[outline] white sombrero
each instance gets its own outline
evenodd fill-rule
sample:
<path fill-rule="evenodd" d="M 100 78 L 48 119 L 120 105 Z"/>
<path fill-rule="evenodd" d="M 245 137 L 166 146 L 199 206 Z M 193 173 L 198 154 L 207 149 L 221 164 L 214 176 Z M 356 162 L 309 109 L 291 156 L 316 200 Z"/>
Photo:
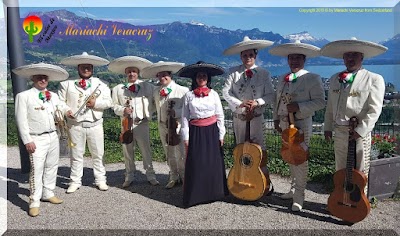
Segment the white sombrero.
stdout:
<path fill-rule="evenodd" d="M 16 74 L 27 79 L 32 79 L 30 78 L 34 75 L 44 75 L 48 76 L 49 81 L 62 81 L 68 79 L 69 75 L 67 71 L 64 69 L 58 66 L 50 64 L 43 63 L 39 63 L 37 64 L 33 64 L 21 66 L 14 69 L 12 71 Z"/>
<path fill-rule="evenodd" d="M 308 58 L 316 57 L 320 55 L 320 48 L 312 45 L 311 44 L 301 43 L 300 40 L 296 40 L 294 43 L 290 43 L 282 44 L 270 49 L 269 52 L 270 54 L 278 56 L 286 57 L 291 54 L 300 54 L 305 55 L 307 59 Z"/>
<path fill-rule="evenodd" d="M 349 40 L 340 40 L 331 42 L 327 44 L 321 48 L 321 55 L 323 56 L 342 59 L 344 53 L 349 52 L 359 52 L 364 54 L 364 58 L 370 58 L 381 54 L 387 51 L 388 48 L 382 45 L 373 42 L 367 41 L 358 40 L 354 37 Z"/>
<path fill-rule="evenodd" d="M 123 56 L 125 57 L 121 57 L 114 60 L 108 65 L 108 69 L 113 72 L 123 74 L 125 74 L 125 69 L 129 67 L 135 67 L 139 69 L 140 72 L 143 68 L 150 66 L 152 62 L 146 59 L 140 57 L 134 56 Z"/>
<path fill-rule="evenodd" d="M 71 56 L 61 60 L 61 64 L 67 65 L 70 66 L 76 66 L 80 64 L 90 64 L 94 66 L 103 66 L 108 64 L 110 62 L 109 61 L 103 58 L 97 56 L 91 55 L 90 56 L 87 52 L 83 52 L 81 55 L 77 55 Z"/>
<path fill-rule="evenodd" d="M 144 78 L 153 78 L 157 77 L 157 73 L 165 71 L 168 71 L 172 73 L 173 74 L 180 70 L 186 64 L 182 63 L 174 62 L 168 62 L 160 61 L 158 62 L 153 64 L 147 67 L 142 70 L 141 75 Z"/>
<path fill-rule="evenodd" d="M 257 50 L 265 48 L 272 45 L 273 43 L 272 41 L 266 40 L 252 40 L 247 36 L 245 36 L 242 42 L 237 43 L 225 50 L 224 50 L 223 54 L 226 55 L 240 54 L 243 51 L 251 49 L 257 49 Z"/>

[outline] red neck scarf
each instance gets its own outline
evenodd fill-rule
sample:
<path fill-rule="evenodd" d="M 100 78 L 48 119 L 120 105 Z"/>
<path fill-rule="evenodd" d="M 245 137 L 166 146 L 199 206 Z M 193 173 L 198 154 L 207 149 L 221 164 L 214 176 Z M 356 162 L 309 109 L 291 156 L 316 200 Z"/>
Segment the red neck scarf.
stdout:
<path fill-rule="evenodd" d="M 210 89 L 207 87 L 198 87 L 192 91 L 194 92 L 194 93 L 196 97 L 204 97 L 209 95 Z"/>
<path fill-rule="evenodd" d="M 47 90 L 39 92 L 39 100 L 40 98 L 43 102 L 50 101 L 51 97 L 51 93 Z"/>
<path fill-rule="evenodd" d="M 251 79 L 254 73 L 253 72 L 251 69 L 246 69 L 245 72 L 245 78 L 247 79 Z"/>

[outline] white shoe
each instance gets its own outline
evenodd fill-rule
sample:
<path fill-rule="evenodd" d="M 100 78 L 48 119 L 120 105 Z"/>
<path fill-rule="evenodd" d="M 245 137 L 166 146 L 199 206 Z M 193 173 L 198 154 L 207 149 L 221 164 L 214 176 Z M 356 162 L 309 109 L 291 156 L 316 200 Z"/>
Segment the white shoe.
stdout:
<path fill-rule="evenodd" d="M 301 211 L 303 206 L 304 199 L 304 195 L 301 195 L 296 192 L 293 197 L 292 211 L 297 212 Z"/>
<path fill-rule="evenodd" d="M 280 195 L 280 198 L 286 200 L 292 199 L 294 194 L 293 193 L 291 190 L 290 192 Z"/>
<path fill-rule="evenodd" d="M 73 193 L 80 188 L 80 185 L 74 184 L 70 184 L 70 185 L 67 190 L 66 193 L 68 194 Z"/>
<path fill-rule="evenodd" d="M 101 183 L 97 184 L 98 189 L 102 191 L 106 191 L 110 188 L 109 187 L 106 183 Z"/>
<path fill-rule="evenodd" d="M 298 212 L 302 210 L 302 205 L 301 205 L 298 203 L 294 202 L 292 205 L 292 206 L 291 210 L 295 212 Z"/>
<path fill-rule="evenodd" d="M 131 185 L 133 181 L 129 180 L 128 180 L 124 181 L 124 183 L 122 184 L 122 188 L 126 188 L 130 186 Z"/>
<path fill-rule="evenodd" d="M 170 180 L 165 187 L 166 189 L 170 189 L 174 187 L 175 186 L 180 183 L 180 179 L 176 179 L 178 180 Z"/>
<path fill-rule="evenodd" d="M 148 180 L 149 183 L 154 186 L 159 185 L 159 181 L 156 180 L 156 179 L 155 179 Z"/>

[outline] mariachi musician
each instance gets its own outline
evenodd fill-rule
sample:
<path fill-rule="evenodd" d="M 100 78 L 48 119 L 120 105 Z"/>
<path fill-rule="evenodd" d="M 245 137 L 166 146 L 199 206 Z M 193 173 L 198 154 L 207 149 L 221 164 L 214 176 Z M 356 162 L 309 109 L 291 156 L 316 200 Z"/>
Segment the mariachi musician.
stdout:
<path fill-rule="evenodd" d="M 304 69 L 304 65 L 307 58 L 315 57 L 319 56 L 320 49 L 312 45 L 303 43 L 296 41 L 297 42 L 283 44 L 270 49 L 270 54 L 279 56 L 286 57 L 290 71 L 279 77 L 278 82 L 275 102 L 273 116 L 275 129 L 281 133 L 283 129 L 289 128 L 288 113 L 293 113 L 296 127 L 300 129 L 304 132 L 304 141 L 308 147 L 312 133 L 312 117 L 316 111 L 325 108 L 325 96 L 321 78 L 318 74 L 311 73 Z M 307 181 L 308 165 L 308 160 L 298 165 L 289 164 L 291 179 L 291 188 L 288 192 L 280 196 L 283 199 L 293 199 L 291 211 L 299 211 L 302 209 L 305 195 L 305 189 Z"/>
<path fill-rule="evenodd" d="M 56 182 L 59 158 L 59 138 L 56 131 L 55 116 L 57 109 L 63 114 L 67 111 L 64 103 L 59 100 L 57 94 L 47 90 L 48 81 L 59 81 L 66 80 L 69 75 L 65 70 L 58 66 L 42 63 L 38 63 L 19 67 L 13 70 L 14 73 L 27 79 L 31 79 L 33 83 L 32 88 L 16 95 L 15 106 L 15 112 L 16 122 L 21 139 L 30 155 L 30 169 L 29 186 L 30 184 L 29 209 L 28 214 L 33 217 L 39 215 L 40 200 L 49 202 L 53 204 L 59 204 L 64 201 L 55 196 L 54 190 L 56 186 Z"/>
<path fill-rule="evenodd" d="M 321 55 L 332 58 L 343 59 L 346 70 L 334 74 L 330 79 L 330 87 L 328 95 L 327 106 L 325 117 L 324 133 L 327 140 L 333 137 L 334 143 L 335 158 L 337 171 L 346 168 L 347 155 L 349 135 L 349 119 L 354 116 L 358 118 L 358 124 L 351 136 L 356 140 L 356 164 L 355 168 L 368 176 L 371 145 L 371 133 L 381 113 L 383 104 L 385 89 L 385 82 L 381 75 L 366 70 L 362 65 L 364 58 L 371 58 L 386 52 L 387 48 L 379 44 L 367 41 L 359 40 L 353 38 L 349 40 L 340 40 L 332 42 L 324 46 L 321 50 Z M 367 194 L 367 185 L 365 189 L 365 194 Z"/>
<path fill-rule="evenodd" d="M 158 125 L 160 136 L 170 171 L 169 174 L 169 181 L 165 187 L 168 189 L 172 188 L 183 180 L 184 176 L 185 154 L 184 142 L 180 139 L 180 120 L 182 111 L 183 97 L 189 89 L 175 83 L 172 78 L 172 74 L 181 69 L 184 65 L 183 63 L 169 62 L 164 62 L 160 61 L 149 66 L 142 70 L 142 78 L 158 78 L 161 85 L 154 90 L 154 100 L 158 117 Z"/>
<path fill-rule="evenodd" d="M 233 113 L 233 119 L 234 131 L 237 144 L 244 143 L 246 134 L 246 115 L 248 111 L 253 112 L 254 117 L 250 122 L 250 140 L 254 143 L 260 145 L 263 153 L 261 168 L 269 182 L 269 176 L 267 166 L 267 155 L 263 129 L 265 105 L 273 103 L 275 93 L 274 92 L 271 80 L 270 73 L 266 70 L 256 65 L 256 59 L 258 54 L 258 50 L 271 46 L 274 42 L 267 40 L 251 40 L 246 35 L 242 41 L 231 46 L 222 53 L 225 55 L 230 55 L 239 54 L 242 64 L 229 69 L 229 73 L 222 90 L 222 94 Z"/>
<path fill-rule="evenodd" d="M 61 83 L 58 93 L 61 101 L 65 102 L 69 109 L 67 113 L 67 119 L 70 130 L 71 141 L 77 145 L 71 148 L 71 173 L 70 175 L 71 181 L 66 193 L 74 193 L 82 185 L 83 167 L 83 157 L 87 142 L 92 158 L 95 184 L 99 190 L 105 191 L 109 188 L 106 182 L 106 170 L 103 162 L 104 148 L 103 113 L 104 110 L 112 107 L 112 103 L 109 86 L 93 75 L 93 67 L 107 65 L 109 61 L 100 57 L 88 54 L 85 52 L 81 55 L 75 55 L 61 60 L 62 64 L 76 67 L 80 78 L 73 80 L 68 80 Z"/>
<path fill-rule="evenodd" d="M 152 64 L 151 62 L 144 58 L 133 56 L 125 56 L 116 59 L 109 64 L 109 70 L 116 73 L 127 75 L 127 83 L 117 85 L 112 90 L 112 97 L 114 105 L 113 109 L 116 115 L 120 116 L 123 123 L 126 118 L 130 118 L 131 122 L 129 129 L 131 130 L 129 141 L 122 140 L 122 146 L 126 169 L 125 180 L 121 187 L 126 188 L 130 186 L 134 179 L 134 173 L 136 169 L 135 162 L 135 146 L 139 146 L 143 159 L 143 164 L 146 174 L 148 182 L 152 185 L 158 185 L 159 183 L 156 178 L 152 162 L 149 131 L 149 120 L 151 116 L 153 108 L 153 91 L 155 86 L 149 83 L 139 79 L 139 75 L 142 69 Z"/>

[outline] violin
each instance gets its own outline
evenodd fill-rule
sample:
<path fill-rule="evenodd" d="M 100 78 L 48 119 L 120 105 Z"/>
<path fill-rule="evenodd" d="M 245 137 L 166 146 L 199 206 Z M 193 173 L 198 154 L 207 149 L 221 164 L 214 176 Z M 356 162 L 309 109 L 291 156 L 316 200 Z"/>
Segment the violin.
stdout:
<path fill-rule="evenodd" d="M 125 115 L 121 122 L 122 126 L 122 130 L 119 138 L 120 142 L 124 144 L 129 144 L 133 142 L 133 120 L 130 114 L 129 115 Z M 128 99 L 124 107 L 129 107 L 130 104 Z"/>
<path fill-rule="evenodd" d="M 167 126 L 168 130 L 167 134 L 166 135 L 166 140 L 167 144 L 171 146 L 175 146 L 179 144 L 181 141 L 180 135 L 178 134 L 177 133 L 178 122 L 176 120 L 172 115 L 169 115 L 168 118 L 166 126 Z M 171 110 L 175 104 L 175 101 L 172 101 L 172 100 L 168 102 L 168 109 Z"/>

